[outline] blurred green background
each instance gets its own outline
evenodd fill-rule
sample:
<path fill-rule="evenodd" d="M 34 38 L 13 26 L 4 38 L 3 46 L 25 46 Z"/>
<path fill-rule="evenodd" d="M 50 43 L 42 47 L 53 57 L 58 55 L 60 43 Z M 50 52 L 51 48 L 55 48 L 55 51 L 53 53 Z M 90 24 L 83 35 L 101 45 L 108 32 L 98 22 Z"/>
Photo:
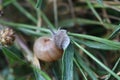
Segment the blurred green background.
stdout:
<path fill-rule="evenodd" d="M 120 38 L 119 34 L 120 26 L 120 0 L 0 0 L 0 32 L 8 27 L 13 29 L 18 38 L 16 38 L 12 45 L 7 45 L 7 46 L 0 44 L 0 80 L 120 80 L 120 50 L 119 52 L 120 46 L 120 42 L 119 44 Z M 33 54 L 33 46 L 34 42 L 38 37 L 45 36 L 51 36 L 50 28 L 56 31 L 59 29 L 64 29 L 68 31 L 68 34 L 71 40 L 71 43 L 65 51 L 61 59 L 53 62 L 46 62 L 39 60 L 41 69 L 35 67 L 32 63 L 35 61 L 31 58 L 31 54 Z M 24 49 L 20 44 L 18 40 L 20 39 L 23 43 L 25 47 Z M 27 55 L 30 58 L 26 58 Z M 0 34 L 1 39 L 2 34 Z"/>

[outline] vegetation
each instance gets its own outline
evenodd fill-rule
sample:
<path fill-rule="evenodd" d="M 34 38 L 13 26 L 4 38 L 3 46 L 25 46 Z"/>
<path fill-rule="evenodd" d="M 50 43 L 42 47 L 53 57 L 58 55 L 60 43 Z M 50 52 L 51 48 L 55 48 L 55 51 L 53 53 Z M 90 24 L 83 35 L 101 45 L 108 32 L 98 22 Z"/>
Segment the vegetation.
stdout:
<path fill-rule="evenodd" d="M 1 15 L 0 20 L 0 73 L 0 80 L 120 80 L 120 41 L 119 33 L 120 27 L 120 1 L 116 0 L 60 0 L 0 0 L 1 4 L 0 5 L 0 10 Z M 68 31 L 68 35 L 70 39 L 70 43 L 68 47 L 64 51 L 62 58 L 56 61 L 52 62 L 46 62 L 39 60 L 39 62 L 34 58 L 33 45 L 36 39 L 42 36 L 51 36 L 51 29 L 55 31 L 59 29 L 64 29 Z M 14 41 L 14 36 L 12 36 L 12 42 L 7 43 L 3 41 L 4 37 L 2 31 L 5 32 L 6 26 L 14 30 L 14 32 L 8 29 L 5 38 L 15 34 L 15 41 Z"/>

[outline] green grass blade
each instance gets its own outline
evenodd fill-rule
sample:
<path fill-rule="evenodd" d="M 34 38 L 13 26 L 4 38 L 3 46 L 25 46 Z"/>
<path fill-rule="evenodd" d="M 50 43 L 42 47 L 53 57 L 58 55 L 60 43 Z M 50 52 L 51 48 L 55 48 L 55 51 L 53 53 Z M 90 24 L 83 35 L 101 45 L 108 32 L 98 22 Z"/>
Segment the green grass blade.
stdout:
<path fill-rule="evenodd" d="M 54 74 L 54 76 L 56 79 L 54 80 L 62 80 L 61 77 L 62 79 L 61 74 L 62 76 L 61 64 L 61 60 L 59 61 L 60 60 L 56 61 L 52 64 L 52 70 Z"/>
<path fill-rule="evenodd" d="M 12 52 L 8 49 L 4 47 L 2 47 L 2 50 L 4 54 L 7 58 L 11 64 L 15 64 L 13 63 L 18 62 L 21 64 L 25 64 L 26 62 L 21 59 L 16 55 L 14 55 L 16 54 Z"/>
<path fill-rule="evenodd" d="M 119 50 L 120 48 L 118 48 L 111 46 L 108 45 L 103 43 L 97 42 L 94 41 L 81 39 L 73 38 L 73 40 L 74 40 L 80 44 L 83 44 L 91 48 L 99 49 L 106 50 Z"/>
<path fill-rule="evenodd" d="M 80 80 L 80 79 L 79 75 L 80 77 L 79 72 L 77 66 L 74 66 L 74 74 L 73 72 L 74 76 L 73 74 L 74 78 L 73 80 Z"/>
<path fill-rule="evenodd" d="M 29 35 L 33 36 L 31 35 L 36 36 L 42 36 L 46 34 L 39 32 L 41 33 L 38 33 L 35 31 L 28 29 L 23 28 L 19 28 L 20 31 L 28 35 Z"/>
<path fill-rule="evenodd" d="M 79 65 L 75 58 L 74 57 L 74 61 L 79 69 L 85 80 L 88 80 L 85 74 L 82 69 Z M 94 79 L 93 78 L 93 80 L 94 80 Z"/>
<path fill-rule="evenodd" d="M 113 41 L 101 38 L 88 35 L 80 34 L 73 33 L 69 33 L 69 35 L 73 36 L 80 39 L 85 39 L 92 40 L 98 42 L 103 43 L 107 45 L 118 49 L 119 47 L 120 49 L 120 43 L 118 42 Z"/>
<path fill-rule="evenodd" d="M 75 24 L 84 25 L 85 24 L 98 25 L 102 25 L 103 26 L 107 29 L 113 29 L 114 27 L 112 26 L 117 26 L 117 25 L 106 23 L 104 23 L 104 25 L 101 24 L 100 22 L 92 20 L 80 18 L 76 18 L 74 19 L 70 19 L 62 20 L 59 24 L 59 26 L 66 26 L 64 27 L 73 26 Z M 105 25 L 107 26 L 104 26 Z"/>
<path fill-rule="evenodd" d="M 41 7 L 42 1 L 43 0 L 37 0 L 36 8 Z"/>
<path fill-rule="evenodd" d="M 52 80 L 46 73 L 37 68 L 33 66 L 31 66 L 33 69 L 35 76 L 36 80 Z"/>
<path fill-rule="evenodd" d="M 120 30 L 120 24 L 119 24 L 112 33 L 109 37 L 109 39 L 114 39 L 112 38 L 116 37 Z"/>
<path fill-rule="evenodd" d="M 86 62 L 84 62 L 79 54 L 80 53 L 75 53 L 75 59 L 74 60 L 76 64 L 78 67 L 78 68 L 81 67 L 86 71 L 91 78 L 93 80 L 98 80 L 96 76 L 91 69 L 87 66 Z M 84 76 L 86 79 L 85 75 Z"/>
<path fill-rule="evenodd" d="M 86 0 L 87 3 L 90 8 L 94 14 L 101 23 L 103 23 L 101 18 L 92 5 L 90 1 L 91 0 Z"/>
<path fill-rule="evenodd" d="M 72 44 L 70 44 L 67 49 L 66 49 L 62 58 L 62 80 L 73 80 L 73 63 L 74 53 L 74 49 Z"/>
<path fill-rule="evenodd" d="M 35 79 L 38 80 L 47 80 L 42 76 L 41 76 L 39 72 L 34 70 L 32 71 L 34 71 Z"/>
<path fill-rule="evenodd" d="M 40 28 L 36 26 L 32 25 L 24 24 L 18 23 L 8 22 L 1 20 L 0 19 L 0 23 L 4 25 L 10 26 L 17 29 L 18 28 L 24 28 L 29 29 L 38 30 L 48 33 L 50 33 L 50 30 L 43 28 L 40 27 Z"/>
<path fill-rule="evenodd" d="M 5 7 L 14 2 L 16 0 L 3 0 L 3 5 L 2 3 L 3 7 Z"/>
<path fill-rule="evenodd" d="M 91 53 L 84 49 L 84 48 L 74 41 L 73 41 L 76 46 L 86 53 L 86 55 L 87 55 L 97 63 L 103 68 L 107 71 L 113 76 L 117 79 L 120 80 L 120 77 L 115 73 L 106 66 L 101 62 L 94 56 L 91 54 L 93 53 Z"/>
<path fill-rule="evenodd" d="M 113 71 L 115 71 L 116 68 L 119 67 L 120 59 L 120 57 L 115 64 L 112 70 Z M 111 76 L 111 74 L 108 74 L 107 78 L 104 80 L 109 80 Z"/>
<path fill-rule="evenodd" d="M 28 18 L 36 24 L 37 23 L 37 19 L 36 19 L 26 10 L 16 1 L 14 1 L 13 4 L 16 8 Z"/>

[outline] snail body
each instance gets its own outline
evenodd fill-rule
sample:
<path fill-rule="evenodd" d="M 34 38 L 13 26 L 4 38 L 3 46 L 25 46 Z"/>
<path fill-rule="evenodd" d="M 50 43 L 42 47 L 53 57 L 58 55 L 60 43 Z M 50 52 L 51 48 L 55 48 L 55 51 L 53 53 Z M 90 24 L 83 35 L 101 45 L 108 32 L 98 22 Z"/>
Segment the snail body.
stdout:
<path fill-rule="evenodd" d="M 66 32 L 66 30 L 59 30 L 55 33 L 54 33 L 52 37 L 46 37 L 48 36 L 44 37 L 41 37 L 36 40 L 33 47 L 34 54 L 35 54 L 37 58 L 43 61 L 49 62 L 57 60 L 62 57 L 62 56 L 64 49 L 66 49 L 70 42 L 70 40 Z"/>

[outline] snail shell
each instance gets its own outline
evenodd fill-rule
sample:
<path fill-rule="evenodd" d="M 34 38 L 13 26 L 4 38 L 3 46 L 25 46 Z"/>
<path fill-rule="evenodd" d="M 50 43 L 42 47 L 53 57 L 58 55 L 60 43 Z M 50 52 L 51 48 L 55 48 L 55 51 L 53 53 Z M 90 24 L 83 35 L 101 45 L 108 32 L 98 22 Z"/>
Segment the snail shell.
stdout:
<path fill-rule="evenodd" d="M 63 52 L 63 49 L 58 48 L 55 43 L 53 39 L 49 37 L 42 37 L 38 38 L 35 42 L 33 47 L 34 53 L 38 59 L 42 60 L 43 61 L 49 62 L 54 61 L 58 59 L 62 56 Z"/>

